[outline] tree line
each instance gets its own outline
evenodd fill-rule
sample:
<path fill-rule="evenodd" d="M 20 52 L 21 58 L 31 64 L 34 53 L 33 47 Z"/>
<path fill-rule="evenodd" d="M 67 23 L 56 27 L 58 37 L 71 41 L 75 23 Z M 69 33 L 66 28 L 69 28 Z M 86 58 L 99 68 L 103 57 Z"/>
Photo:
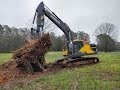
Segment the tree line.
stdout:
<path fill-rule="evenodd" d="M 0 25 L 0 52 L 11 52 L 23 46 L 24 44 L 25 32 L 26 28 L 20 28 L 18 29 L 14 27 L 10 27 L 7 25 Z"/>
<path fill-rule="evenodd" d="M 22 47 L 26 42 L 27 35 L 28 37 L 30 33 L 30 30 L 26 28 L 20 28 L 10 27 L 7 25 L 0 25 L 0 52 L 12 52 Z M 53 44 L 50 50 L 53 51 L 61 51 L 63 46 L 67 43 L 66 37 L 65 35 L 59 36 L 61 35 L 57 36 L 56 36 L 54 32 L 49 32 L 51 40 L 51 41 Z M 73 32 L 73 37 L 74 39 L 78 38 L 80 39 L 84 39 L 84 36 L 89 39 L 90 38 L 88 34 L 82 31 L 78 33 L 80 34 L 78 36 L 77 33 Z"/>
<path fill-rule="evenodd" d="M 26 37 L 29 36 L 30 30 L 26 28 L 20 28 L 10 27 L 7 25 L 0 25 L 0 52 L 12 52 L 22 47 L 26 42 Z M 95 34 L 97 43 L 97 47 L 98 51 L 111 52 L 116 51 L 120 51 L 120 42 L 117 41 L 118 35 L 119 35 L 118 30 L 118 29 L 114 24 L 108 23 L 102 23 L 100 26 L 99 25 L 95 31 Z M 67 41 L 65 35 L 60 36 L 56 36 L 54 32 L 49 32 L 51 40 L 53 44 L 50 50 L 53 51 L 61 51 L 63 46 L 65 45 Z M 84 40 L 86 38 L 90 43 L 90 38 L 89 34 L 88 34 L 83 31 L 79 31 L 78 33 L 73 32 L 73 38 L 75 39 Z"/>

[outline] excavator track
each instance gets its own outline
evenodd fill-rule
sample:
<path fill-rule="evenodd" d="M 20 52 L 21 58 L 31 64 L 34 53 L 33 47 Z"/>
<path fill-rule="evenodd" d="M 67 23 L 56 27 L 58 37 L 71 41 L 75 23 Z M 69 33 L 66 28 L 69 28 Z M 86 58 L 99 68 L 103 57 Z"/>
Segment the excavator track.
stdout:
<path fill-rule="evenodd" d="M 90 63 L 94 64 L 99 62 L 99 59 L 96 57 L 82 57 L 78 58 L 66 58 L 59 60 L 56 61 L 54 65 L 59 65 L 59 66 L 64 68 L 66 67 L 70 67 L 73 66 L 71 67 L 83 65 L 92 64 Z"/>

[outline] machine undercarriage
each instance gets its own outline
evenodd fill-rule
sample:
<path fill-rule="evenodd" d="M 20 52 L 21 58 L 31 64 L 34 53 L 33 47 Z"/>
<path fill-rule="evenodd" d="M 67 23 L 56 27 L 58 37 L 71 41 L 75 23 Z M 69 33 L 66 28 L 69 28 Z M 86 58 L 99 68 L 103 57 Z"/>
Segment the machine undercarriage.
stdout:
<path fill-rule="evenodd" d="M 73 67 L 81 65 L 90 64 L 98 63 L 99 61 L 100 60 L 96 57 L 77 57 L 73 58 L 65 58 L 58 60 L 53 64 L 55 65 L 59 65 L 61 67 L 66 68 L 64 67 L 69 67 L 73 66 Z"/>

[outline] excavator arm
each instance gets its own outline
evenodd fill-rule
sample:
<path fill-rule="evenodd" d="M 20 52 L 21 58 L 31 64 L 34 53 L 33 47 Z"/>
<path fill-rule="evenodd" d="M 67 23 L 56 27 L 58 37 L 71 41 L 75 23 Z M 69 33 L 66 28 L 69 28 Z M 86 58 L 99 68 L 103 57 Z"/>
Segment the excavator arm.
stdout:
<path fill-rule="evenodd" d="M 33 25 L 35 21 L 36 18 L 37 20 L 36 19 L 37 28 L 36 33 L 39 34 L 39 32 L 43 30 L 44 24 L 44 16 L 48 17 L 52 22 L 62 30 L 66 37 L 68 42 L 72 42 L 73 40 L 73 38 L 71 30 L 67 24 L 62 21 L 59 17 L 46 6 L 45 5 L 42 1 L 38 6 L 35 13 L 33 21 Z M 32 28 L 31 31 L 33 30 Z"/>

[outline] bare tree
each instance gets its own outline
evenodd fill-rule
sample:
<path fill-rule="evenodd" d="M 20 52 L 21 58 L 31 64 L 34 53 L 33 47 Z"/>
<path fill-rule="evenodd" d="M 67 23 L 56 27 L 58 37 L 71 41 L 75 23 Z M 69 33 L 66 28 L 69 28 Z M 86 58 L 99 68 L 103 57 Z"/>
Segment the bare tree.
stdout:
<path fill-rule="evenodd" d="M 97 42 L 99 50 L 107 52 L 110 51 L 114 51 L 115 47 L 114 49 L 115 43 L 116 39 L 117 41 L 118 35 L 118 29 L 114 24 L 108 23 L 104 23 L 99 26 L 97 28 L 95 32 L 97 38 Z"/>
<path fill-rule="evenodd" d="M 118 37 L 119 32 L 118 34 L 118 29 L 114 24 L 108 23 L 104 23 L 100 25 L 100 27 L 99 25 L 95 31 L 96 36 L 100 34 L 108 35 L 112 38 L 115 39 L 119 38 Z"/>
<path fill-rule="evenodd" d="M 46 17 L 45 16 L 45 20 L 44 24 L 45 22 L 44 27 L 44 32 L 49 32 L 47 33 L 52 32 L 53 32 L 53 29 L 54 31 L 57 27 L 55 24 Z"/>

